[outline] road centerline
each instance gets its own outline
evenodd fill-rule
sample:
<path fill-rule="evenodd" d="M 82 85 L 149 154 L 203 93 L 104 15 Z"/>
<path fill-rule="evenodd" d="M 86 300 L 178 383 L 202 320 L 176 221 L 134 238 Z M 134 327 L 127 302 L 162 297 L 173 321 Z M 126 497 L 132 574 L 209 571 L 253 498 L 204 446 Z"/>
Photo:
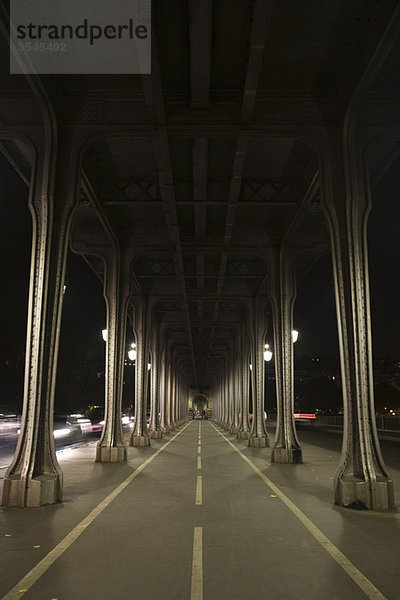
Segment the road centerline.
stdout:
<path fill-rule="evenodd" d="M 203 600 L 203 549 L 202 547 L 203 527 L 194 527 L 193 551 L 192 566 L 191 591 L 191 600 Z"/>

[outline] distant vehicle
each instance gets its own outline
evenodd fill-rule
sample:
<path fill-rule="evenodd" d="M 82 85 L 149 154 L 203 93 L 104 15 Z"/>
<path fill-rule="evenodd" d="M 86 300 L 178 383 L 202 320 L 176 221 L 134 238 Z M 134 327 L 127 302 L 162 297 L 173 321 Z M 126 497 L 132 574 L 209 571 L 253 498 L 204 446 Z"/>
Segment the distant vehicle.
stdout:
<path fill-rule="evenodd" d="M 267 422 L 268 419 L 268 416 L 266 412 L 264 410 L 264 418 Z M 249 413 L 249 421 L 252 421 L 253 417 L 253 413 Z"/>
<path fill-rule="evenodd" d="M 87 412 L 87 416 L 91 423 L 90 428 L 93 433 L 101 432 L 104 426 L 105 420 L 105 411 L 104 407 L 98 406 L 92 406 Z M 129 414 L 124 412 L 121 416 L 122 425 L 133 427 L 134 423 L 135 417 Z"/>
<path fill-rule="evenodd" d="M 53 422 L 53 432 L 54 438 L 56 442 L 61 442 L 64 444 L 72 444 L 82 439 L 82 431 L 80 425 L 75 421 L 77 420 L 68 415 L 54 415 Z"/>
<path fill-rule="evenodd" d="M 102 431 L 104 423 L 104 407 L 100 406 L 91 406 L 87 412 L 87 417 L 91 423 L 91 431 L 94 433 Z"/>
<path fill-rule="evenodd" d="M 296 423 L 311 423 L 315 421 L 316 417 L 315 413 L 294 413 L 294 419 Z"/>

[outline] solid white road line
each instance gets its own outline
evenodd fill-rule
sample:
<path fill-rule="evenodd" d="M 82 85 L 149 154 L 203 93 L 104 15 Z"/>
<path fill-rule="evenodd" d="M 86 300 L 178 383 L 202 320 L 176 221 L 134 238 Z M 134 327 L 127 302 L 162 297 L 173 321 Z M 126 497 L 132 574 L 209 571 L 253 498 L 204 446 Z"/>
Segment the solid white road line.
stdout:
<path fill-rule="evenodd" d="M 190 423 L 187 425 L 144 462 L 120 484 L 84 518 L 81 522 L 77 524 L 65 538 L 58 544 L 0 600 L 19 600 L 21 597 L 21 589 L 28 590 L 76 540 L 91 524 L 143 470 L 183 432 Z"/>
<path fill-rule="evenodd" d="M 198 505 L 202 505 L 202 477 L 200 474 L 198 477 L 197 475 L 196 493 L 195 504 Z"/>
<path fill-rule="evenodd" d="M 370 600 L 387 600 L 387 598 L 374 586 L 372 582 L 359 571 L 351 562 L 325 535 L 267 476 L 259 470 L 255 464 L 249 459 L 227 438 L 211 423 L 210 424 L 215 430 L 241 457 L 249 466 L 264 482 L 299 520 L 319 543 L 362 590 Z"/>
<path fill-rule="evenodd" d="M 191 591 L 191 600 L 203 600 L 203 562 L 202 539 L 203 527 L 194 527 L 194 534 L 193 549 L 192 568 Z"/>

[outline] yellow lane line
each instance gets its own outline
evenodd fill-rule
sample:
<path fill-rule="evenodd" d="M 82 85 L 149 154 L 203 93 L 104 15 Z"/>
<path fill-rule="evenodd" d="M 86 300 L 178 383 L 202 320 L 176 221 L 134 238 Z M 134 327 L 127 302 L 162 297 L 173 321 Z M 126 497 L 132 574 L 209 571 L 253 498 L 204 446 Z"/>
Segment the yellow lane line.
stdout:
<path fill-rule="evenodd" d="M 200 474 L 199 476 L 197 476 L 196 492 L 195 503 L 197 505 L 202 505 L 202 477 Z"/>
<path fill-rule="evenodd" d="M 202 539 L 203 527 L 195 527 L 194 530 L 193 551 L 192 566 L 191 591 L 191 600 L 203 600 L 203 560 Z"/>

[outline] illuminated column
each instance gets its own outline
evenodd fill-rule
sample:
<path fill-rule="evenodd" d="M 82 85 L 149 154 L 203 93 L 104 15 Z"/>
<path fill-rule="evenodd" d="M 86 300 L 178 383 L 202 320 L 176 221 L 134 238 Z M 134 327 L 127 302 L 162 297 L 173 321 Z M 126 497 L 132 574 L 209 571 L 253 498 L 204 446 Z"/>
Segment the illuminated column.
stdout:
<path fill-rule="evenodd" d="M 334 481 L 335 503 L 341 506 L 385 510 L 394 507 L 393 484 L 386 470 L 382 457 L 376 429 L 374 401 L 369 293 L 369 283 L 367 241 L 367 221 L 370 209 L 370 199 L 367 174 L 363 163 L 364 149 L 357 146 L 350 130 L 341 135 L 332 135 L 329 141 L 330 145 L 326 150 L 322 170 L 321 184 L 323 205 L 330 233 L 336 300 L 344 409 L 344 423 L 342 453 Z"/>
<path fill-rule="evenodd" d="M 172 356 L 171 343 L 169 343 L 168 359 L 167 364 L 167 377 L 166 381 L 167 385 L 167 423 L 169 431 L 171 431 L 175 429 L 173 422 L 173 365 Z"/>
<path fill-rule="evenodd" d="M 234 344 L 230 342 L 228 351 L 229 353 L 229 396 L 228 400 L 229 414 L 229 432 L 233 434 L 234 433 L 236 434 L 235 426 L 236 392 L 236 386 L 235 367 Z"/>
<path fill-rule="evenodd" d="M 257 298 L 253 300 L 252 309 L 252 322 L 250 352 L 251 350 L 251 361 L 252 369 L 250 374 L 252 386 L 253 408 L 253 417 L 251 429 L 249 437 L 249 446 L 254 447 L 267 447 L 269 444 L 268 436 L 265 425 L 264 408 L 264 373 L 265 369 L 264 364 L 264 347 L 266 323 L 265 322 L 265 305 Z"/>
<path fill-rule="evenodd" d="M 171 359 L 169 365 L 169 376 L 168 380 L 169 392 L 168 397 L 169 395 L 169 426 L 171 432 L 176 428 L 174 415 L 175 407 L 174 385 L 175 381 L 175 368 L 174 357 L 172 353 Z"/>
<path fill-rule="evenodd" d="M 160 425 L 162 433 L 164 434 L 169 432 L 167 413 L 168 408 L 167 403 L 167 389 L 166 380 L 167 376 L 166 359 L 166 352 L 164 347 L 161 354 L 160 369 Z"/>
<path fill-rule="evenodd" d="M 237 437 L 241 439 L 248 439 L 250 433 L 248 416 L 249 412 L 249 368 L 247 334 L 243 325 L 241 327 L 239 341 L 239 359 L 238 363 L 239 379 L 239 421 Z"/>
<path fill-rule="evenodd" d="M 234 342 L 233 366 L 234 372 L 233 371 L 234 379 L 234 400 L 233 433 L 237 435 L 239 431 L 241 422 L 242 387 L 241 350 L 241 330 L 240 325 L 236 327 Z"/>
<path fill-rule="evenodd" d="M 275 373 L 277 404 L 277 424 L 275 438 L 275 442 L 272 453 L 272 461 L 282 463 L 302 463 L 302 453 L 296 431 L 294 420 L 294 359 L 292 333 L 293 327 L 293 308 L 296 295 L 294 261 L 292 256 L 287 249 L 275 249 L 272 254 L 270 267 L 271 271 L 269 296 L 272 309 L 274 337 Z"/>
<path fill-rule="evenodd" d="M 135 420 L 134 427 L 128 443 L 132 446 L 145 446 L 150 445 L 150 438 L 148 434 L 146 414 L 147 404 L 148 387 L 149 341 L 149 309 L 147 299 L 143 296 L 136 299 L 135 306 L 136 357 L 135 380 Z"/>
<path fill-rule="evenodd" d="M 123 439 L 121 418 L 123 379 L 125 352 L 127 311 L 130 294 L 130 259 L 122 253 L 115 245 L 108 255 L 103 255 L 106 264 L 104 289 L 107 311 L 107 329 L 105 386 L 105 424 L 96 449 L 96 462 L 118 462 L 125 461 L 127 457 L 127 451 Z"/>
<path fill-rule="evenodd" d="M 229 368 L 229 363 L 228 358 L 226 352 L 224 354 L 224 361 L 223 384 L 223 405 L 224 409 L 223 424 L 224 429 L 227 430 L 229 427 Z"/>
<path fill-rule="evenodd" d="M 155 439 L 163 437 L 160 424 L 160 372 L 160 325 L 154 314 L 153 316 L 152 342 L 151 363 L 150 375 L 151 379 L 150 400 L 150 420 L 149 429 L 150 437 Z"/>
<path fill-rule="evenodd" d="M 14 507 L 39 506 L 62 501 L 63 476 L 55 453 L 53 430 L 54 398 L 67 250 L 71 221 L 79 196 L 79 173 L 80 169 L 77 150 L 69 141 L 68 131 L 51 132 L 50 123 L 48 137 L 42 144 L 37 140 L 29 202 L 33 225 L 29 299 L 28 310 L 24 396 L 21 429 L 13 461 L 5 473 L 2 502 L 5 506 Z"/>

